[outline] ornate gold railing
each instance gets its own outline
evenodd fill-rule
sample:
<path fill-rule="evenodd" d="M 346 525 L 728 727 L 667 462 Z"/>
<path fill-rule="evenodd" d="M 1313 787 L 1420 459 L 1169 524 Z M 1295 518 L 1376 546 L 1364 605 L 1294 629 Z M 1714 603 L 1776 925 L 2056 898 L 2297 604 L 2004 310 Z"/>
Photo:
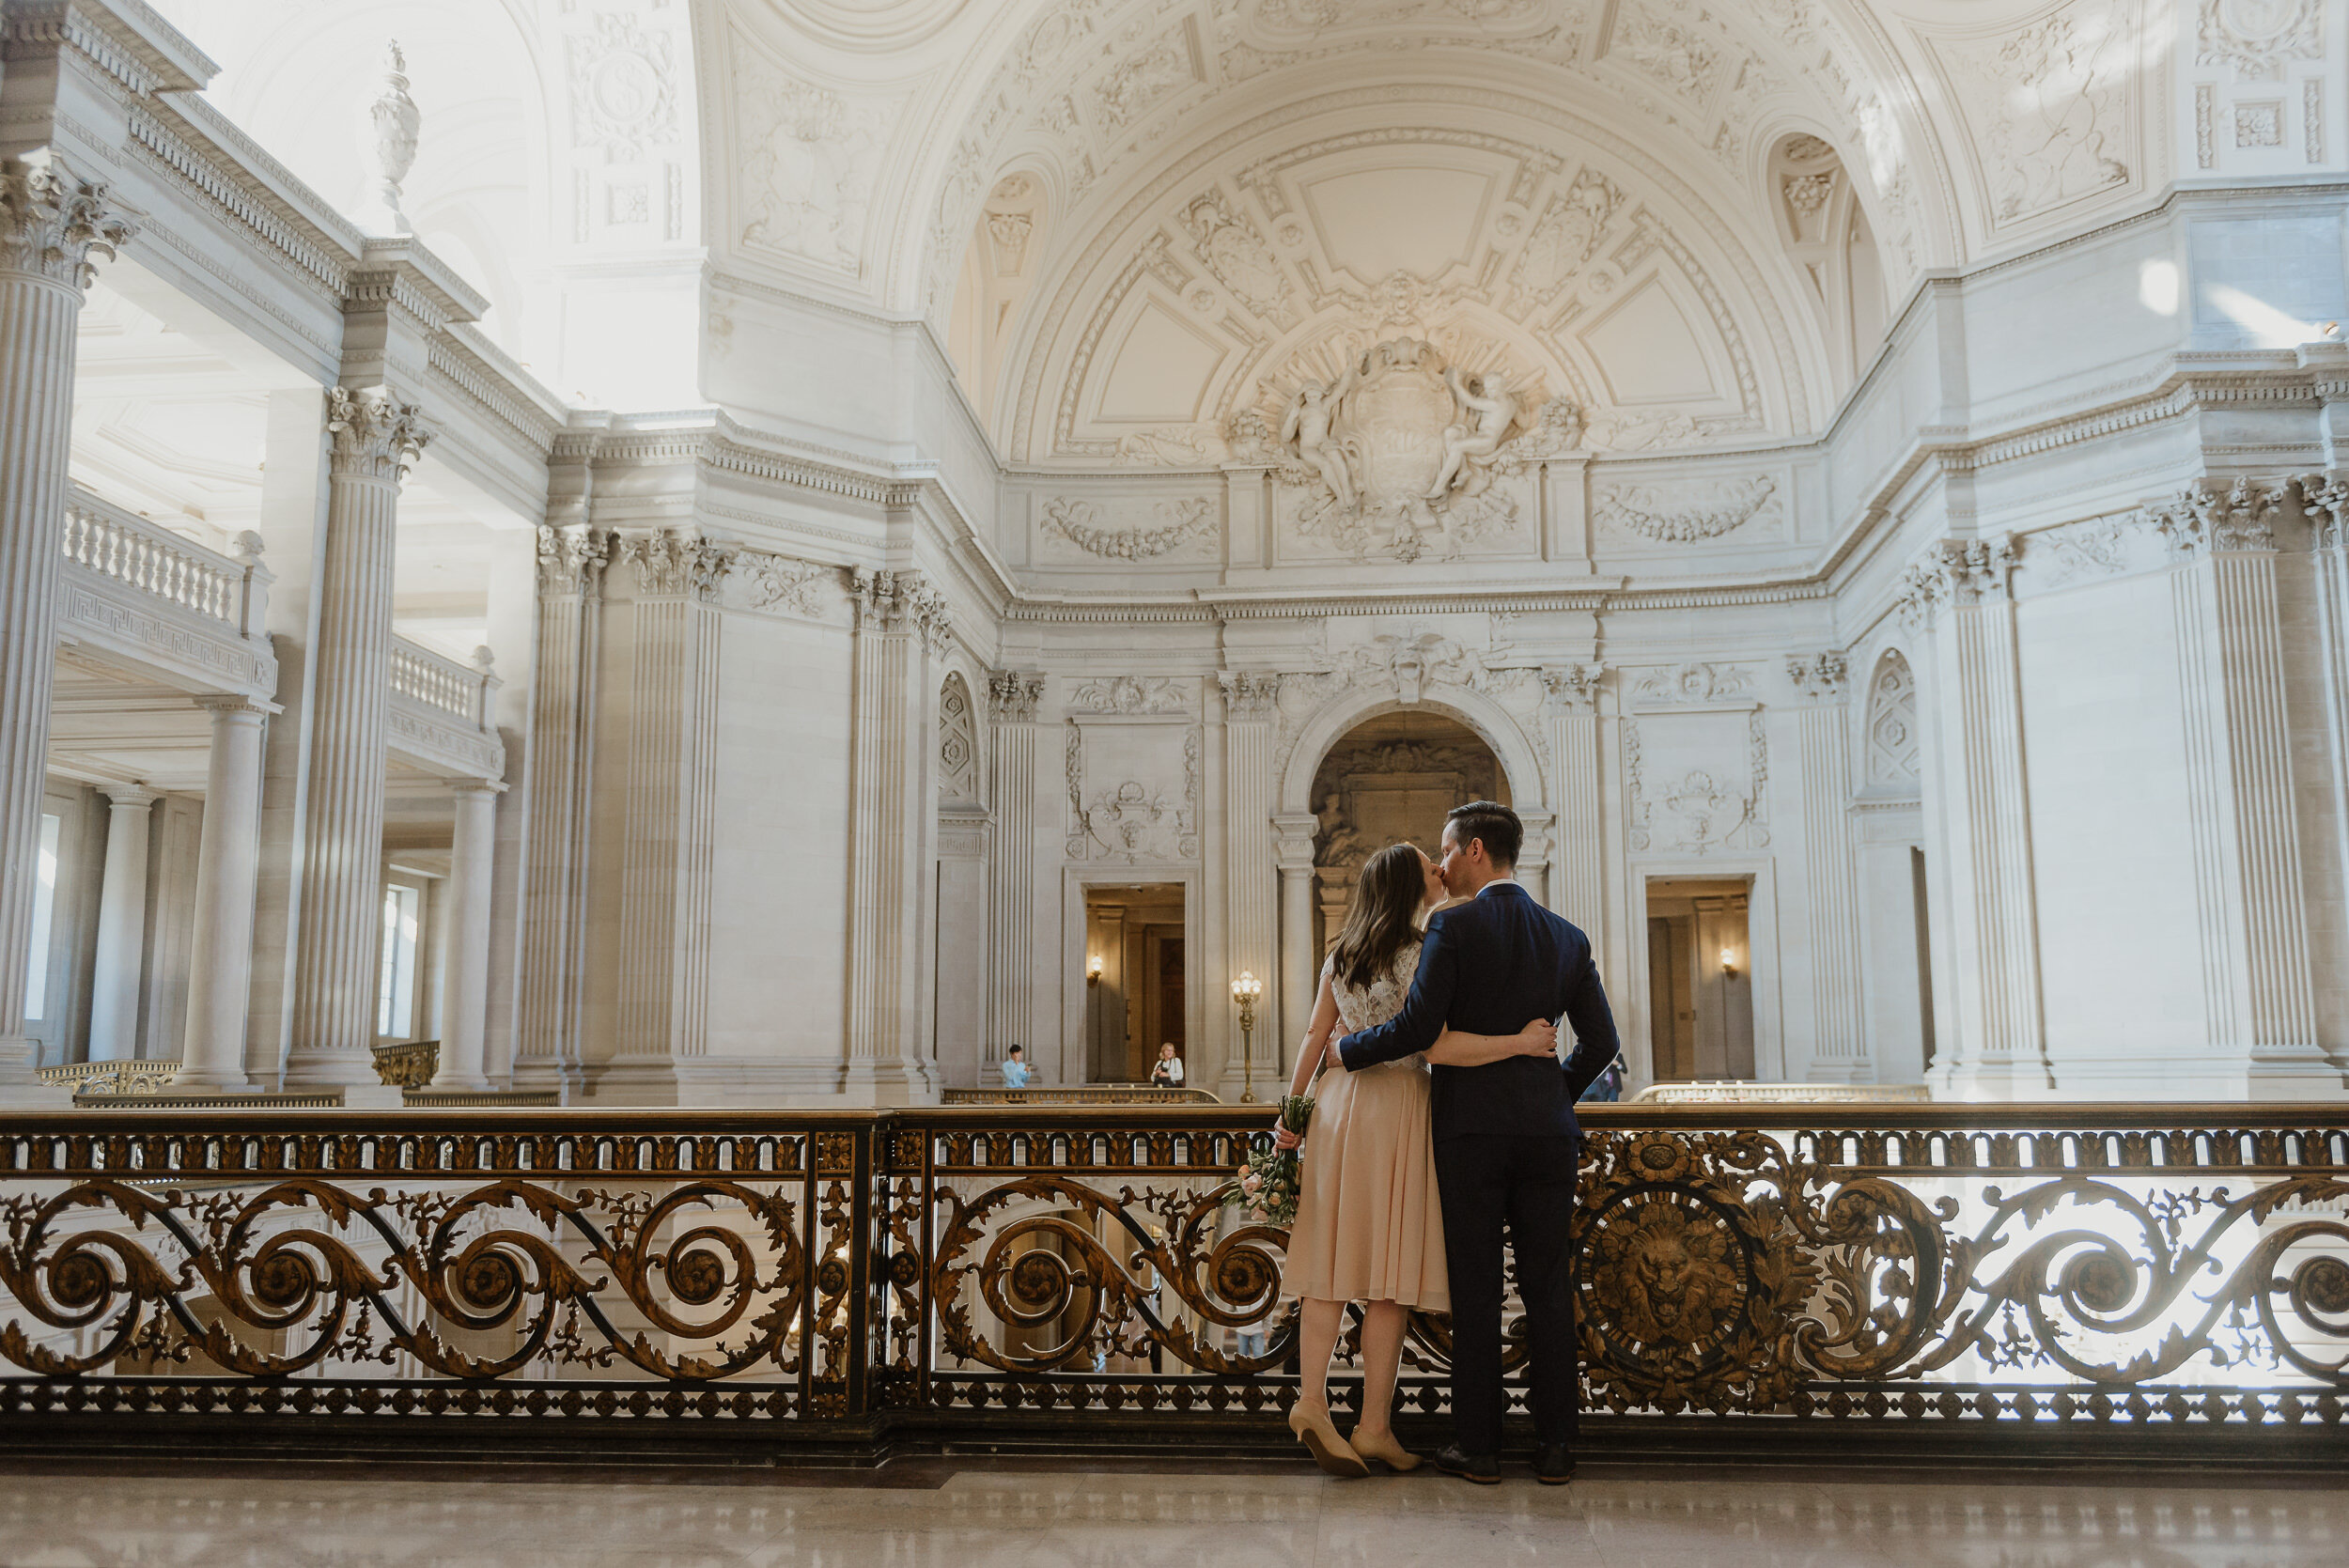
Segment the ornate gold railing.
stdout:
<path fill-rule="evenodd" d="M 548 1111 L 13 1113 L 0 1126 L 0 1430 L 334 1414 L 394 1421 L 478 1416 L 757 1423 L 765 1440 L 877 1446 L 981 1428 L 1000 1434 L 1259 1433 L 1292 1394 L 1292 1319 L 1278 1292 L 1283 1236 L 1230 1203 L 1230 1177 L 1270 1115 L 1255 1107 L 1132 1107 L 751 1114 Z M 1760 1433 L 1774 1447 L 1828 1432 L 1938 1434 L 1960 1446 L 2045 1433 L 2201 1449 L 2276 1439 L 2339 1455 L 2349 1363 L 2349 1124 L 2315 1107 L 1830 1105 L 1587 1108 L 1578 1287 L 1586 1407 L 1624 1429 Z M 1403 1397 L 1407 1419 L 1444 1409 L 1444 1322 L 1415 1323 Z"/>

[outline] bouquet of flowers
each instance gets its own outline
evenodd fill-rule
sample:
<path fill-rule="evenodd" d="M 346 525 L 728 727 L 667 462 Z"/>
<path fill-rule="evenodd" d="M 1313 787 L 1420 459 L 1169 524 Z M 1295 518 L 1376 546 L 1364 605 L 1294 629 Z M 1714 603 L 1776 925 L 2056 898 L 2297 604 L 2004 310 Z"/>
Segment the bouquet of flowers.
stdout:
<path fill-rule="evenodd" d="M 1250 1152 L 1237 1185 L 1241 1198 L 1252 1213 L 1272 1226 L 1286 1227 L 1295 1222 L 1301 1188 L 1301 1168 L 1298 1151 L 1268 1146 Z M 1315 1100 L 1309 1094 L 1283 1095 L 1279 1104 L 1278 1125 L 1301 1136 L 1306 1130 Z"/>

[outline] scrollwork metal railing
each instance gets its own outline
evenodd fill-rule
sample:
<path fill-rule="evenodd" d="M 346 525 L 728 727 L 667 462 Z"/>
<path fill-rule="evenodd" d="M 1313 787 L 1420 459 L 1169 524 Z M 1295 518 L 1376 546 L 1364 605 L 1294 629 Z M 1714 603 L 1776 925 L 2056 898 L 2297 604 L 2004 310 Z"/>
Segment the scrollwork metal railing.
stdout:
<path fill-rule="evenodd" d="M 1032 1429 L 1104 1417 L 1195 1432 L 1268 1424 L 1294 1389 L 1293 1309 L 1279 1295 L 1284 1234 L 1237 1207 L 1232 1177 L 1270 1120 L 1252 1107 L 1172 1106 L 720 1114 L 574 1111 L 18 1113 L 0 1128 L 0 1421 L 98 1415 L 116 1422 L 329 1414 L 757 1422 L 770 1440 L 885 1442 L 890 1433 Z M 1587 1107 L 1576 1280 L 1585 1405 L 1601 1421 L 1772 1423 L 1773 1441 L 1798 1441 L 1803 1419 L 1982 1438 L 2055 1427 L 2223 1447 L 2263 1432 L 2339 1444 L 2349 1381 L 2349 1123 L 2310 1107 Z M 1444 1410 L 1447 1324 L 1414 1321 L 1402 1397 L 1407 1419 Z"/>

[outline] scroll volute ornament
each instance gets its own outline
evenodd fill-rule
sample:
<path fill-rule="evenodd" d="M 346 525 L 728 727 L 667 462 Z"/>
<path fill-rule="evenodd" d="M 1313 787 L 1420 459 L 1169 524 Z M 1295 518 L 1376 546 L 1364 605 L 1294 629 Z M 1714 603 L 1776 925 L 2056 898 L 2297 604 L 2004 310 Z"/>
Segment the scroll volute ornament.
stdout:
<path fill-rule="evenodd" d="M 335 474 L 369 478 L 396 484 L 432 438 L 417 405 L 401 401 L 388 388 L 380 386 L 354 391 L 340 387 L 328 388 L 328 429 L 333 436 L 332 467 Z"/>
<path fill-rule="evenodd" d="M 137 230 L 128 219 L 107 203 L 109 187 L 105 182 L 77 179 L 52 160 L 23 161 L 12 159 L 0 162 L 0 271 L 36 275 L 80 291 L 96 277 L 95 258 L 112 259 Z"/>

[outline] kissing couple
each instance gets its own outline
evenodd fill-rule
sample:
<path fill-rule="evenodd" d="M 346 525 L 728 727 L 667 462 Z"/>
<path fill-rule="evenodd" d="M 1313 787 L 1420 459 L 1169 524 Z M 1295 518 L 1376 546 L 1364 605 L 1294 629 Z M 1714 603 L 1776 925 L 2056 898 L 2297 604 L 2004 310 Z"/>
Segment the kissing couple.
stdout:
<path fill-rule="evenodd" d="M 1279 1130 L 1281 1148 L 1303 1147 L 1302 1178 L 1283 1291 L 1300 1301 L 1301 1386 L 1288 1422 L 1328 1473 L 1361 1477 L 1374 1459 L 1400 1472 L 1420 1467 L 1392 1433 L 1392 1406 L 1408 1312 L 1451 1312 L 1455 1441 L 1435 1456 L 1438 1468 L 1480 1483 L 1496 1483 L 1504 1400 L 1501 1373 L 1504 1223 L 1527 1320 L 1538 1481 L 1562 1485 L 1573 1477 L 1579 1382 L 1568 1241 L 1579 1162 L 1575 1101 L 1618 1054 L 1618 1037 L 1585 933 L 1537 904 L 1514 877 L 1523 826 L 1507 805 L 1477 800 L 1449 813 L 1436 861 L 1408 843 L 1381 849 L 1365 862 L 1346 924 L 1320 973 L 1318 996 L 1289 1092 L 1303 1094 L 1325 1065 L 1330 1072 L 1304 1136 Z M 1349 1437 L 1337 1433 L 1328 1409 L 1327 1374 L 1347 1302 L 1363 1300 L 1361 1417 Z M 1574 1050 L 1561 1063 L 1560 1044 L 1570 1027 Z"/>

